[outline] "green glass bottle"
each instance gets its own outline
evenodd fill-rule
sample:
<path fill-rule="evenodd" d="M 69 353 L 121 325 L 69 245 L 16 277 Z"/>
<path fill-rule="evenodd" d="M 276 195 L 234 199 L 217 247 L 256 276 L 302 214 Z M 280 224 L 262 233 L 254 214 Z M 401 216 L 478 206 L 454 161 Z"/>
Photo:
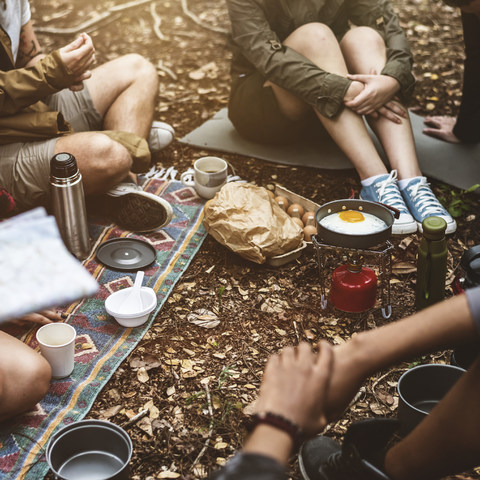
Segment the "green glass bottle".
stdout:
<path fill-rule="evenodd" d="M 417 308 L 422 309 L 444 299 L 445 295 L 445 285 L 447 269 L 447 249 L 445 233 L 447 225 L 443 218 L 433 216 L 424 219 L 422 223 L 423 231 L 423 237 L 418 248 L 417 267 L 417 278 L 415 296 L 415 303 Z"/>

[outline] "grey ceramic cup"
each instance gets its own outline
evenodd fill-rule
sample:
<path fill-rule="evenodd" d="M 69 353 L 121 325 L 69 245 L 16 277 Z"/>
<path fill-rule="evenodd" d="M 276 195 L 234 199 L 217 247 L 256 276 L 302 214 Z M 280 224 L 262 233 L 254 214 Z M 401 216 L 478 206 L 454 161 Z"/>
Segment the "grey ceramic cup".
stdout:
<path fill-rule="evenodd" d="M 181 175 L 181 181 L 186 185 L 194 187 L 199 196 L 206 199 L 210 199 L 227 183 L 228 166 L 227 161 L 218 157 L 208 156 L 206 157 L 201 157 L 194 162 L 193 169 L 193 180 L 190 179 L 190 174 L 186 172 Z"/>

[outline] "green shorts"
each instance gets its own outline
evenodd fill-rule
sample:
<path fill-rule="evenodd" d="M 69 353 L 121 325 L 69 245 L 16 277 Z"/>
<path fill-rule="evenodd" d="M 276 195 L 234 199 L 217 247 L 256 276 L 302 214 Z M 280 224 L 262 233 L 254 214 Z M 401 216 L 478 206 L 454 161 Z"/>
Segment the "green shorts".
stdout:
<path fill-rule="evenodd" d="M 237 130 L 244 138 L 261 143 L 274 144 L 282 144 L 293 143 L 309 136 L 315 128 L 324 129 L 313 111 L 303 119 L 299 121 L 293 121 L 285 116 L 280 110 L 274 93 L 271 87 L 263 87 L 266 80 L 259 72 L 255 72 L 235 76 L 232 81 L 228 110 L 229 118 Z"/>
<path fill-rule="evenodd" d="M 49 179 L 50 163 L 58 137 L 47 140 L 34 142 L 14 143 L 0 146 L 0 185 L 10 192 L 15 200 L 17 212 L 41 205 L 48 206 Z M 48 97 L 44 101 L 52 110 L 61 112 L 66 120 L 71 124 L 75 132 L 95 130 L 102 130 L 103 119 L 94 106 L 87 87 L 77 93 L 66 89 Z"/>

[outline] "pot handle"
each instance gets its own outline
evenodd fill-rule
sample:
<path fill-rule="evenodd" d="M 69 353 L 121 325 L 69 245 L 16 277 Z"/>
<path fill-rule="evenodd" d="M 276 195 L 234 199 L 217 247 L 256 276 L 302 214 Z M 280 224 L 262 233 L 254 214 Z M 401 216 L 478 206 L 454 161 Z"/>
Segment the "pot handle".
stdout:
<path fill-rule="evenodd" d="M 380 202 L 374 202 L 392 211 L 393 213 L 394 218 L 397 219 L 401 216 L 400 215 L 401 211 L 396 208 Z"/>

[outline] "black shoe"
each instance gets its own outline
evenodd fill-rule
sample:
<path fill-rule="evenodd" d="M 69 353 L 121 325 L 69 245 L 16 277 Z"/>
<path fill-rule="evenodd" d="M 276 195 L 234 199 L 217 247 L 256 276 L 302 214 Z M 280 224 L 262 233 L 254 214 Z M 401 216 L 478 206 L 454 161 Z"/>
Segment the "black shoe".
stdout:
<path fill-rule="evenodd" d="M 106 194 L 109 200 L 110 215 L 119 226 L 127 230 L 135 232 L 146 232 L 158 229 L 168 224 L 172 220 L 173 212 L 171 205 L 165 200 L 153 194 L 143 191 L 141 187 L 131 182 L 124 182 L 109 190 Z"/>
<path fill-rule="evenodd" d="M 305 480 L 391 480 L 382 470 L 385 451 L 388 443 L 399 424 L 397 420 L 384 418 L 360 420 L 350 426 L 345 436 L 343 447 L 329 437 L 323 436 L 318 436 L 304 443 L 300 451 L 298 460 L 301 473 Z"/>

